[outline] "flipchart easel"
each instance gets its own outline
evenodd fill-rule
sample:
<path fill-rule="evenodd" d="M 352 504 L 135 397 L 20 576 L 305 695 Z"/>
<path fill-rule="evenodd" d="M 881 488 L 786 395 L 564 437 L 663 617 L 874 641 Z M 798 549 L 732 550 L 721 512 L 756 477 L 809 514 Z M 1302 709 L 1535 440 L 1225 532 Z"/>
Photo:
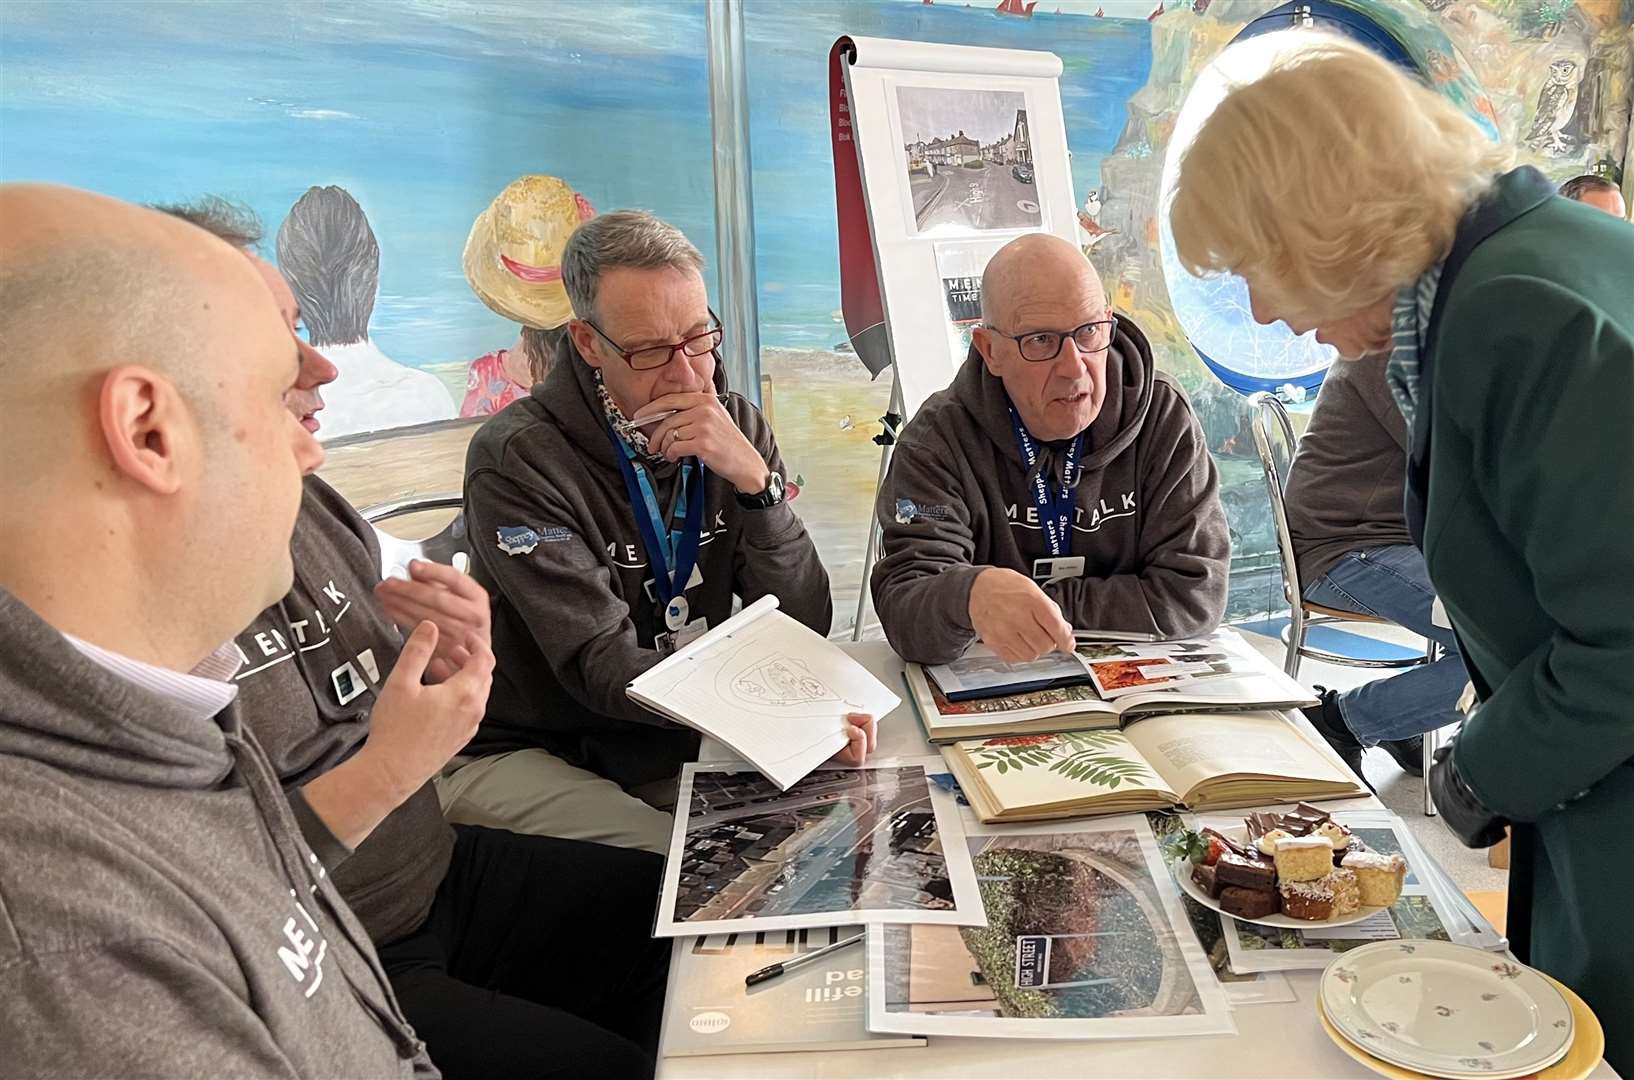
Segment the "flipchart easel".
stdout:
<path fill-rule="evenodd" d="M 840 37 L 829 54 L 829 97 L 836 194 L 843 319 L 855 354 L 874 377 L 892 368 L 891 398 L 874 441 L 882 450 L 875 492 L 885 483 L 896 438 L 926 398 L 949 385 L 963 356 L 938 344 L 951 339 L 942 282 L 947 273 L 968 274 L 1011 238 L 1040 230 L 1076 242 L 1075 207 L 1058 82 L 1063 62 L 1053 53 L 947 45 L 862 37 Z M 904 87 L 1020 94 L 1024 100 L 1024 147 L 1036 200 L 1036 223 L 1010 227 L 918 230 L 909 176 L 907 138 L 902 128 L 898 91 Z M 876 514 L 871 513 L 852 637 L 860 641 L 870 593 L 869 580 L 883 533 Z M 933 343 L 931 347 L 904 347 L 909 343 Z"/>

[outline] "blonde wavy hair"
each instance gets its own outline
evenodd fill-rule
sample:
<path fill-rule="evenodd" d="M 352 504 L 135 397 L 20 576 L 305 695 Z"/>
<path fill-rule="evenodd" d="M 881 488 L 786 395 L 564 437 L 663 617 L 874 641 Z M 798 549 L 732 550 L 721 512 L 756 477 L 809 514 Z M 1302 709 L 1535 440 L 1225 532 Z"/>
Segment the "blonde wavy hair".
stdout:
<path fill-rule="evenodd" d="M 1457 107 L 1382 58 L 1335 35 L 1280 64 L 1263 77 L 1230 90 L 1204 124 L 1182 159 L 1169 212 L 1178 259 L 1194 275 L 1228 270 L 1245 278 L 1254 294 L 1286 320 L 1312 324 L 1357 313 L 1418 276 L 1448 252 L 1460 218 L 1512 159 L 1508 150 L 1493 143 Z"/>

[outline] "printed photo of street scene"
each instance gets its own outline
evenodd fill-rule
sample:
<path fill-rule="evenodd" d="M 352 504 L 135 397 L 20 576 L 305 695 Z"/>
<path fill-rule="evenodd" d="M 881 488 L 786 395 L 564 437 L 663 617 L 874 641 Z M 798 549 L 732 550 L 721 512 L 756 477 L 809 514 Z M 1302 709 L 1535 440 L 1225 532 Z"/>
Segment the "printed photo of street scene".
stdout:
<path fill-rule="evenodd" d="M 937 235 L 954 231 L 1022 229 L 1037 227 L 1041 221 L 1024 93 L 1017 91 L 989 91 L 923 87 L 900 87 L 897 92 L 906 167 L 918 232 Z"/>
<path fill-rule="evenodd" d="M 1163 905 L 1137 833 L 1129 828 L 1067 833 L 970 837 L 968 841 L 988 919 L 986 928 L 928 926 L 884 927 L 884 1012 L 963 1019 L 968 1028 L 934 1027 L 939 1034 L 1005 1034 L 982 1027 L 1014 1020 L 1077 1021 L 1084 1030 L 1059 1030 L 1060 1037 L 1089 1035 L 1103 1023 L 1138 1018 L 1199 1016 L 1209 1009 Z"/>
<path fill-rule="evenodd" d="M 696 924 L 756 919 L 758 928 L 773 928 L 780 918 L 873 911 L 954 912 L 955 898 L 927 776 L 922 765 L 817 771 L 784 792 L 757 772 L 700 769 L 692 775 L 684 839 L 668 873 L 675 879 L 674 924 Z"/>

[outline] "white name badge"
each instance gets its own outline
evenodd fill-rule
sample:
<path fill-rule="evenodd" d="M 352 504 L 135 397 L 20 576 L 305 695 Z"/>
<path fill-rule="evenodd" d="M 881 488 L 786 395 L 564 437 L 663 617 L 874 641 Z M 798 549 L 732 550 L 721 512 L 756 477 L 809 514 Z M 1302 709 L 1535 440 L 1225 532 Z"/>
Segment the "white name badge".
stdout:
<path fill-rule="evenodd" d="M 689 576 L 686 587 L 683 593 L 692 589 L 702 584 L 704 580 L 700 569 L 695 563 Z M 648 579 L 642 584 L 649 601 L 656 604 L 657 600 L 654 579 Z"/>
<path fill-rule="evenodd" d="M 1063 556 L 1035 559 L 1031 576 L 1034 581 L 1046 584 L 1082 576 L 1085 568 L 1085 558 L 1081 556 Z"/>
<path fill-rule="evenodd" d="M 707 618 L 701 616 L 689 622 L 677 631 L 661 633 L 655 637 L 655 646 L 661 654 L 668 655 L 683 647 L 699 637 L 708 630 Z"/>

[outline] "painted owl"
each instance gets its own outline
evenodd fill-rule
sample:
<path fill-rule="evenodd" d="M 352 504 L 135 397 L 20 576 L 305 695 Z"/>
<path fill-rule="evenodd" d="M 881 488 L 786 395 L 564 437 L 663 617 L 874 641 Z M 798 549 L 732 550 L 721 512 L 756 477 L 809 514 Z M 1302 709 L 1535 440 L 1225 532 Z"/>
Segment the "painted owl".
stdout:
<path fill-rule="evenodd" d="M 1554 157 L 1566 156 L 1571 150 L 1570 143 L 1563 133 L 1575 110 L 1581 76 L 1578 61 L 1568 58 L 1560 58 L 1550 64 L 1548 80 L 1539 92 L 1534 120 L 1525 140 L 1528 146 Z"/>

